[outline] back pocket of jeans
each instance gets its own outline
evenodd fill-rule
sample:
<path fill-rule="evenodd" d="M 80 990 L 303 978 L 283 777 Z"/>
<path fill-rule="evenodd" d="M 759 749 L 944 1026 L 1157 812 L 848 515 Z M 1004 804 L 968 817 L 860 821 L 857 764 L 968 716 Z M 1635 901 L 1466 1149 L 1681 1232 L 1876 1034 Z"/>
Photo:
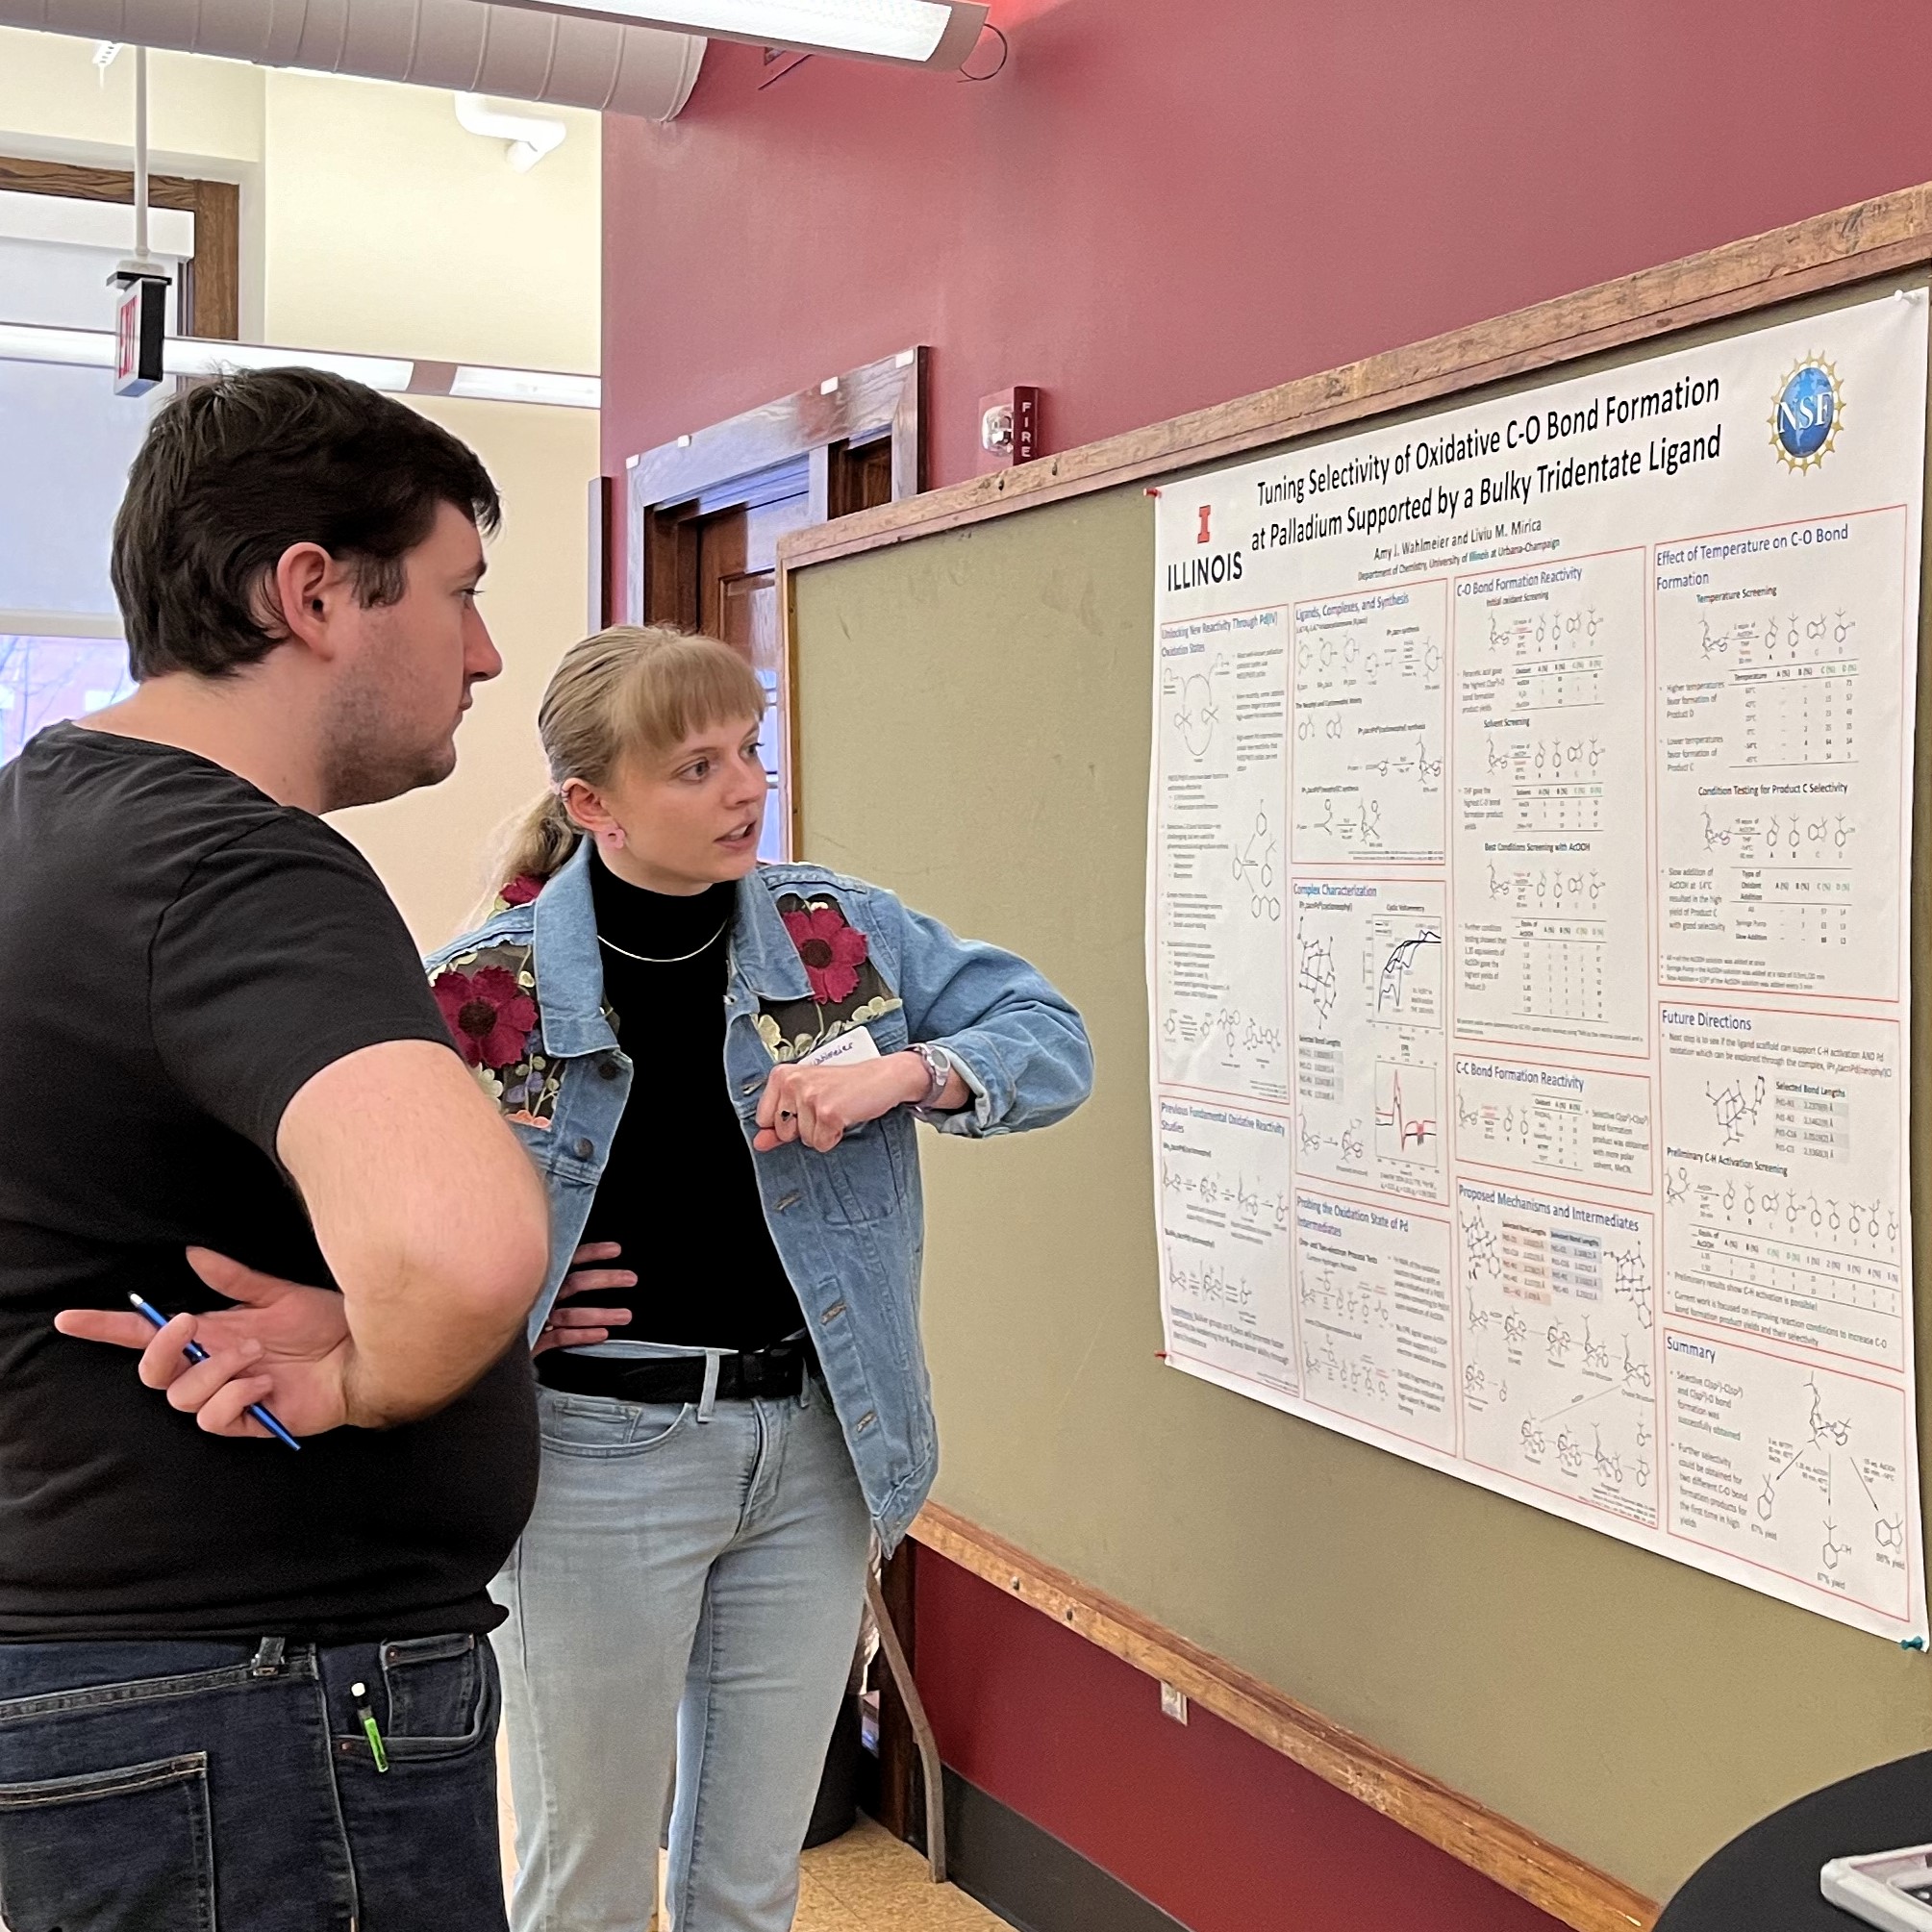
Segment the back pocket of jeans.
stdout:
<path fill-rule="evenodd" d="M 91 1932 L 97 1927 L 154 1926 L 188 1932 L 214 1932 L 214 1890 L 205 1753 L 198 1752 L 136 1766 L 23 1783 L 0 1784 L 0 1915 L 10 1932 Z"/>

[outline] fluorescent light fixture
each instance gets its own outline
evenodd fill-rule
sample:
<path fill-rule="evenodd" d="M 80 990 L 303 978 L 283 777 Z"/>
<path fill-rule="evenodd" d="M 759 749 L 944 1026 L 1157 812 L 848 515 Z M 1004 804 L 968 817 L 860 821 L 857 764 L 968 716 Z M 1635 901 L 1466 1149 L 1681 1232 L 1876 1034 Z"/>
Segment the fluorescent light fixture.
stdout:
<path fill-rule="evenodd" d="M 205 376 L 230 370 L 251 370 L 289 367 L 316 369 L 360 382 L 380 390 L 400 391 L 408 389 L 415 368 L 412 360 L 332 352 L 319 352 L 191 338 L 171 338 L 163 345 L 163 366 L 168 374 Z"/>
<path fill-rule="evenodd" d="M 58 364 L 113 368 L 115 364 L 116 340 L 113 330 L 94 331 L 34 325 L 0 323 L 0 360 Z"/>
<path fill-rule="evenodd" d="M 851 55 L 947 69 L 960 68 L 977 44 L 990 8 L 976 0 L 511 0 L 534 11 L 567 13 L 793 49 Z"/>
<path fill-rule="evenodd" d="M 172 376 L 207 376 L 230 370 L 294 367 L 317 369 L 361 382 L 381 391 L 596 410 L 601 406 L 601 380 L 597 375 L 447 364 L 331 351 L 315 351 L 193 338 L 167 338 L 163 345 L 163 369 Z M 105 369 L 116 366 L 115 332 L 0 322 L 0 360 Z"/>
<path fill-rule="evenodd" d="M 553 372 L 458 365 L 446 392 L 454 398 L 548 404 L 597 410 L 601 402 L 601 382 L 598 376 Z"/>

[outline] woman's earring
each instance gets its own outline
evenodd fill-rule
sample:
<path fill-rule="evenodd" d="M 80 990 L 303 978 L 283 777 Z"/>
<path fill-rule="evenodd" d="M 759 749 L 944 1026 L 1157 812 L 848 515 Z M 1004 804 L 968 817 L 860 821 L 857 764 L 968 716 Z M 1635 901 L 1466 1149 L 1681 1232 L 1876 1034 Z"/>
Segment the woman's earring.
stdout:
<path fill-rule="evenodd" d="M 601 834 L 602 841 L 608 849 L 615 851 L 622 849 L 626 841 L 625 835 L 622 829 L 615 827 Z"/>

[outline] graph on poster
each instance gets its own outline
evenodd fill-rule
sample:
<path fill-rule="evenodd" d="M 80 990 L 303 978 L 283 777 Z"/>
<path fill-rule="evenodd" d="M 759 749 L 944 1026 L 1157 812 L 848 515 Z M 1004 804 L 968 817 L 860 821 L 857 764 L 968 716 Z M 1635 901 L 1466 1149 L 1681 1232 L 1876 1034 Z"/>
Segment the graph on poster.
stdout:
<path fill-rule="evenodd" d="M 1586 1526 L 1901 1643 L 1927 1637 L 1915 1415 L 1908 1166 L 1910 818 L 1928 341 L 1926 292 L 1908 288 L 1191 479 L 1159 492 L 1147 941 L 1164 1327 L 1171 1366 Z"/>

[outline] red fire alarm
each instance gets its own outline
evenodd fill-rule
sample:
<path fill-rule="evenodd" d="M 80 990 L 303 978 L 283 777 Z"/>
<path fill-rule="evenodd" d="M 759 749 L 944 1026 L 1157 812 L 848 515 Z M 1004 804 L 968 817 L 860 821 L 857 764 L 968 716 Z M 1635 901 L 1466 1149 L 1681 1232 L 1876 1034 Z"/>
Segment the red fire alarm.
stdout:
<path fill-rule="evenodd" d="M 1044 453 L 1041 434 L 1041 389 L 1034 386 L 1016 386 L 980 399 L 981 417 L 979 469 L 983 473 L 1029 462 Z"/>

